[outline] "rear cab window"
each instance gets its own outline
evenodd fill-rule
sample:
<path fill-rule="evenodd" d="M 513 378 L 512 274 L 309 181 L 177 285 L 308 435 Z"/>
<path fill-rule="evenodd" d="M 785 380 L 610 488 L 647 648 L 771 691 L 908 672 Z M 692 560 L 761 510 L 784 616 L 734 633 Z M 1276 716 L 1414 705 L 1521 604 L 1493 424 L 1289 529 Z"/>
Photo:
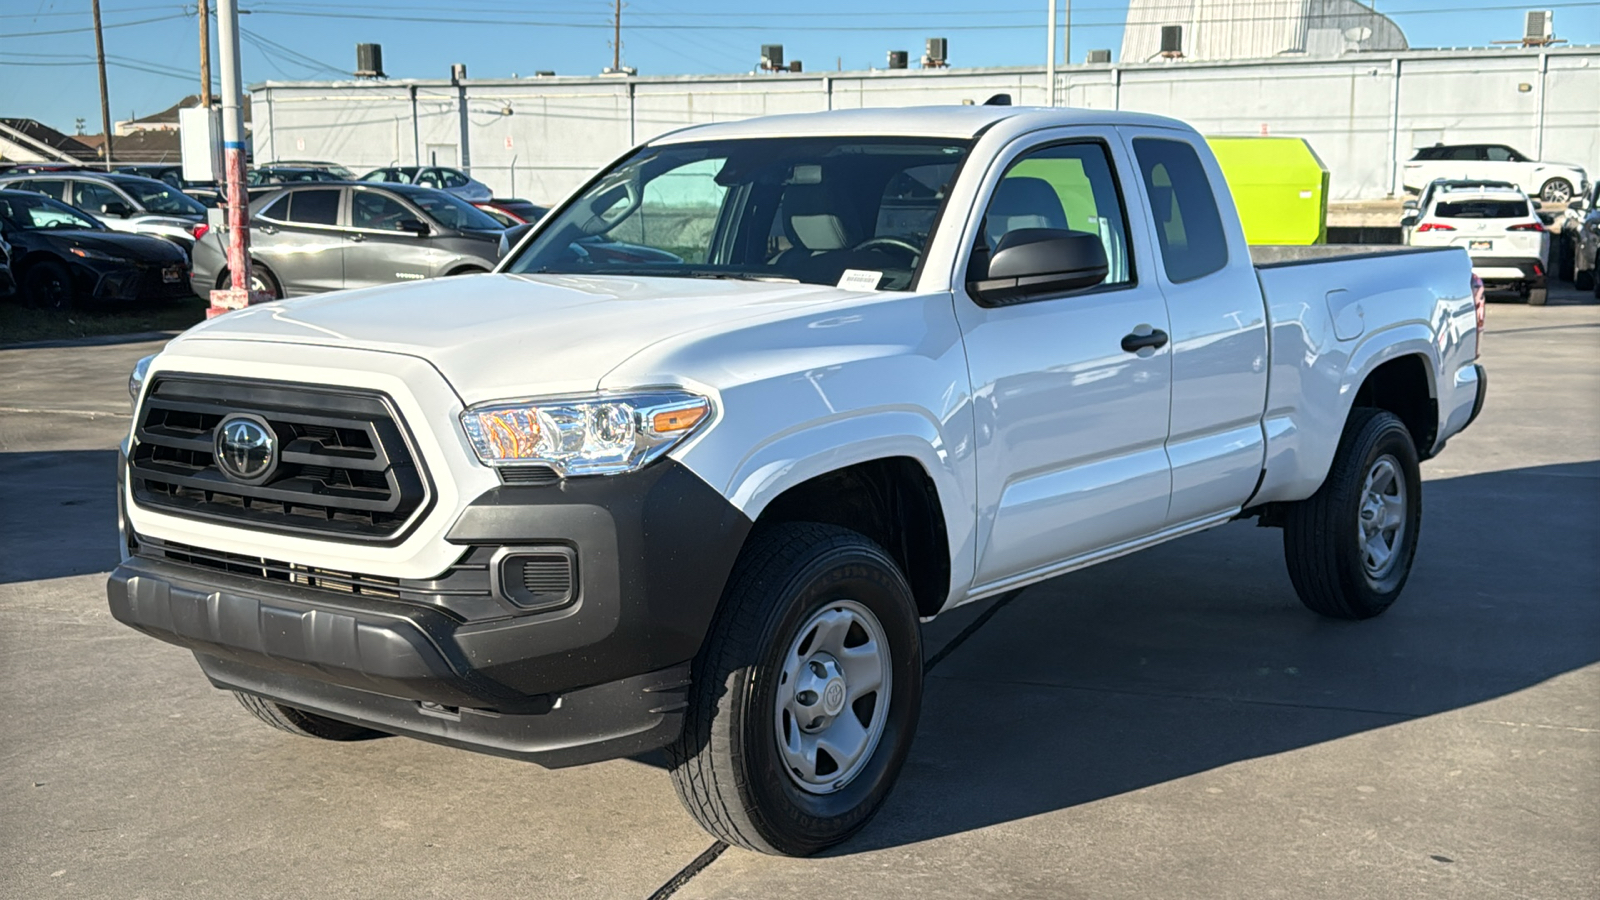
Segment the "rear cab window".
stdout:
<path fill-rule="evenodd" d="M 1221 270 L 1226 266 L 1229 258 L 1226 239 L 1212 186 L 1193 147 L 1184 141 L 1158 138 L 1135 138 L 1133 145 L 1144 186 L 1166 275 L 1173 284 L 1194 280 Z"/>
<path fill-rule="evenodd" d="M 290 195 L 287 221 L 297 224 L 327 226 L 334 226 L 338 224 L 339 199 L 341 191 L 337 189 L 298 190 Z"/>

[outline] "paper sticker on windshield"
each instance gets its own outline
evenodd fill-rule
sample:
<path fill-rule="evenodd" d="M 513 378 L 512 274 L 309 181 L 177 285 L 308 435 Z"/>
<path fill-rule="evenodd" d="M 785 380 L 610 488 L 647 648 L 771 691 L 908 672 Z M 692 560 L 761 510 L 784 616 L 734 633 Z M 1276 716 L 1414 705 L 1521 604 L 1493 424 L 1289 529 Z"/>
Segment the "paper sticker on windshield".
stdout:
<path fill-rule="evenodd" d="M 858 291 L 876 291 L 883 276 L 881 271 L 845 269 L 836 287 L 840 289 Z"/>

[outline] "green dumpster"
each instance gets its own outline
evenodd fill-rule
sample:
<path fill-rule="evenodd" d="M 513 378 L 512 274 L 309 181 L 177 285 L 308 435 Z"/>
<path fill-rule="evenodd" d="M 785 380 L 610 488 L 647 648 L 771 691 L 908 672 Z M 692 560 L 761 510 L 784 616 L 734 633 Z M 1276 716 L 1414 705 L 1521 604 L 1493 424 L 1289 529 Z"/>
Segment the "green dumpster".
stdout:
<path fill-rule="evenodd" d="M 1292 137 L 1214 136 L 1205 138 L 1218 159 L 1239 213 L 1249 245 L 1305 245 L 1325 243 L 1329 171 L 1305 139 Z"/>

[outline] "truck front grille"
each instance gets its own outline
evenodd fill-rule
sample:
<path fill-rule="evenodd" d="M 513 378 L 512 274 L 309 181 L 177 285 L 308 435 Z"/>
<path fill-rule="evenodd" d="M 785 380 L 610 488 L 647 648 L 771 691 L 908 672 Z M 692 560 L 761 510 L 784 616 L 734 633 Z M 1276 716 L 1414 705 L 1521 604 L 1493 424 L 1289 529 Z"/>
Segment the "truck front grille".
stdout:
<path fill-rule="evenodd" d="M 135 503 L 165 513 L 284 533 L 314 533 L 352 541 L 393 542 L 431 501 L 431 489 L 389 397 L 376 392 L 195 376 L 158 376 L 148 389 L 140 410 L 127 472 Z M 220 470 L 215 457 L 216 428 L 233 413 L 247 413 L 266 423 L 276 441 L 277 465 L 264 483 L 244 484 Z"/>

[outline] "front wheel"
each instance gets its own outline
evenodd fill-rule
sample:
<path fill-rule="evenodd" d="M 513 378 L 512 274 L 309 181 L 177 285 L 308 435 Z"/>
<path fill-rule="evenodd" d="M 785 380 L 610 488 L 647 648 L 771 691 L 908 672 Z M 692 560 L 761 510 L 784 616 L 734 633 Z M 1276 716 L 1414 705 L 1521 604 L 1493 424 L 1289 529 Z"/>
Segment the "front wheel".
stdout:
<path fill-rule="evenodd" d="M 806 856 L 845 840 L 865 826 L 891 791 L 915 733 L 922 692 L 922 663 L 917 609 L 903 574 L 882 549 L 859 533 L 828 525 L 788 522 L 753 535 L 731 576 L 722 607 L 697 661 L 683 735 L 668 749 L 674 784 L 688 812 L 711 834 L 727 843 L 766 853 Z"/>
<path fill-rule="evenodd" d="M 54 261 L 45 260 L 32 264 L 22 276 L 21 291 L 27 304 L 37 308 L 59 311 L 72 309 L 76 298 L 71 276 L 66 267 Z"/>
<path fill-rule="evenodd" d="M 1538 198 L 1545 204 L 1565 204 L 1573 197 L 1573 185 L 1564 178 L 1552 178 L 1543 184 Z"/>
<path fill-rule="evenodd" d="M 1418 455 L 1409 431 L 1398 417 L 1387 411 L 1360 407 L 1351 412 L 1326 481 L 1312 497 L 1289 506 L 1284 523 L 1284 547 L 1290 579 L 1304 605 L 1321 615 L 1344 619 L 1367 619 L 1385 612 L 1398 597 L 1408 577 L 1417 546 L 1421 517 L 1421 483 Z"/>

